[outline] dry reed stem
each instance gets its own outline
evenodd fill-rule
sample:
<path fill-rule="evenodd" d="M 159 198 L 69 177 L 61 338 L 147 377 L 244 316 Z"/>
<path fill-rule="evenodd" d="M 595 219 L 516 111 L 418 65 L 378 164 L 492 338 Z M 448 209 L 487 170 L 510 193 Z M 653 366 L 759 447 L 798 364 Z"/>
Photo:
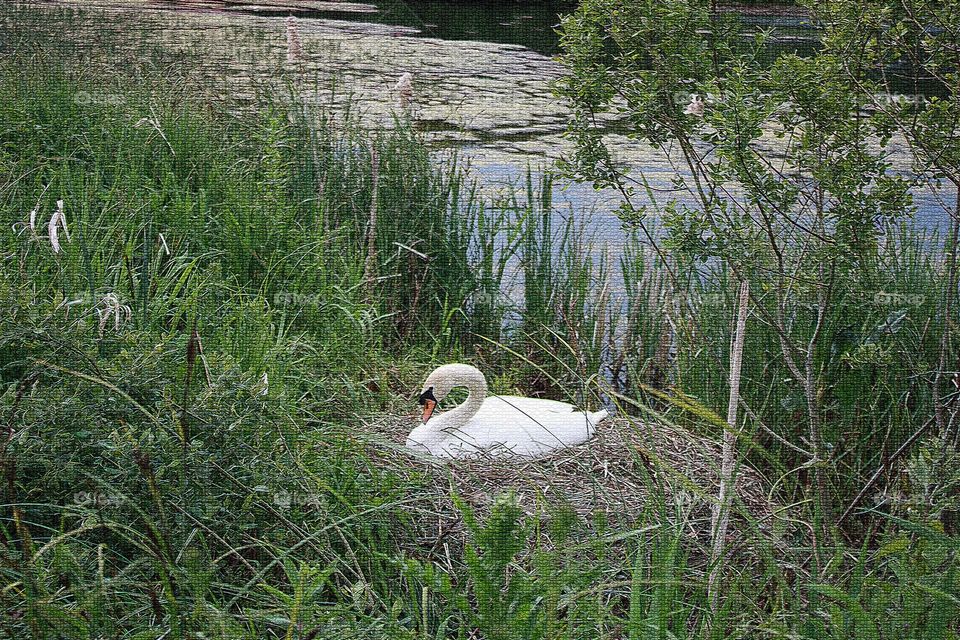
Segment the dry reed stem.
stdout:
<path fill-rule="evenodd" d="M 714 506 L 711 522 L 713 537 L 711 553 L 711 570 L 708 581 L 708 592 L 712 611 L 715 612 L 719 601 L 716 582 L 719 577 L 729 519 L 732 496 L 736 493 L 734 469 L 736 455 L 737 423 L 740 395 L 740 384 L 746 324 L 749 308 L 749 283 L 745 280 L 740 285 L 738 313 L 735 333 L 731 344 L 730 365 L 730 385 L 727 418 L 727 428 L 723 433 L 722 459 L 719 484 L 718 501 Z"/>

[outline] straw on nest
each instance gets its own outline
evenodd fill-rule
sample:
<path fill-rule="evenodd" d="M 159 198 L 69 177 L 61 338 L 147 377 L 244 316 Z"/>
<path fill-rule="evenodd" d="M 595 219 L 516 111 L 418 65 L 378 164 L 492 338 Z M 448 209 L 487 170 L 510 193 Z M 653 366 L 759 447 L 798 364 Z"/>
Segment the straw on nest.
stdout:
<path fill-rule="evenodd" d="M 592 441 L 536 459 L 512 457 L 442 460 L 406 449 L 403 444 L 416 421 L 403 418 L 385 419 L 368 425 L 368 453 L 374 463 L 404 475 L 421 474 L 427 487 L 416 507 L 422 526 L 420 546 L 434 550 L 450 542 L 459 547 L 466 535 L 459 511 L 454 507 L 451 494 L 457 495 L 481 515 L 486 514 L 496 498 L 510 491 L 515 494 L 520 507 L 528 514 L 549 514 L 549 504 L 567 503 L 590 525 L 602 517 L 613 531 L 625 531 L 661 518 L 653 497 L 663 495 L 667 517 L 705 547 L 710 538 L 711 514 L 718 493 L 720 454 L 719 445 L 676 426 L 643 423 L 635 419 L 619 417 L 602 421 Z M 728 536 L 734 540 L 749 530 L 752 534 L 768 532 L 778 509 L 767 496 L 759 473 L 743 465 L 737 473 L 737 496 Z"/>

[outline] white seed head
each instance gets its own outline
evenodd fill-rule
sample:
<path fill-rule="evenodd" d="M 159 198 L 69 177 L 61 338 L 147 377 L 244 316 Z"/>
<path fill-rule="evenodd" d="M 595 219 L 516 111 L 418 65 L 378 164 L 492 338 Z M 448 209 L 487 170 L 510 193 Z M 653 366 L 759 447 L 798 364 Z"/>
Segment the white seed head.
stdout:
<path fill-rule="evenodd" d="M 57 213 L 58 219 L 63 231 L 67 241 L 70 241 L 70 236 L 65 215 L 64 206 L 64 200 L 57 200 Z"/>
<path fill-rule="evenodd" d="M 412 90 L 413 87 L 412 82 L 413 77 L 411 73 L 407 72 L 401 75 L 397 82 L 395 86 L 396 89 L 399 90 L 407 89 Z"/>
<path fill-rule="evenodd" d="M 413 76 L 411 73 L 407 72 L 401 75 L 394 88 L 399 94 L 399 103 L 401 108 L 408 108 L 413 100 L 414 94 L 414 90 L 412 82 Z"/>
<path fill-rule="evenodd" d="M 269 381 L 267 372 L 264 373 L 260 380 L 260 386 L 261 388 L 258 395 L 263 396 L 267 396 L 269 392 Z"/>
<path fill-rule="evenodd" d="M 287 58 L 288 62 L 297 62 L 303 58 L 302 44 L 297 19 L 293 16 L 289 16 L 286 21 L 287 49 Z"/>
<path fill-rule="evenodd" d="M 61 249 L 58 234 L 58 214 L 54 213 L 48 224 L 48 235 L 54 254 L 59 253 Z"/>
<path fill-rule="evenodd" d="M 684 115 L 691 115 L 701 117 L 704 115 L 705 107 L 704 101 L 697 94 L 693 94 L 689 103 L 684 110 Z"/>
<path fill-rule="evenodd" d="M 44 188 L 34 208 L 31 210 L 29 218 L 29 227 L 32 232 L 34 232 L 36 228 L 36 218 L 39 212 L 41 206 L 41 202 L 49 187 L 51 183 L 48 183 Z"/>
<path fill-rule="evenodd" d="M 66 241 L 70 240 L 64 209 L 64 200 L 57 200 L 57 209 L 52 216 L 48 224 L 48 236 L 54 253 L 59 253 L 61 249 L 61 245 L 59 239 L 59 231 L 63 231 Z"/>
<path fill-rule="evenodd" d="M 118 332 L 122 324 L 132 318 L 132 311 L 130 307 L 121 303 L 118 297 L 113 293 L 106 293 L 100 300 L 97 305 L 96 312 L 99 318 L 99 333 L 102 336 L 109 321 L 113 317 L 114 330 Z"/>

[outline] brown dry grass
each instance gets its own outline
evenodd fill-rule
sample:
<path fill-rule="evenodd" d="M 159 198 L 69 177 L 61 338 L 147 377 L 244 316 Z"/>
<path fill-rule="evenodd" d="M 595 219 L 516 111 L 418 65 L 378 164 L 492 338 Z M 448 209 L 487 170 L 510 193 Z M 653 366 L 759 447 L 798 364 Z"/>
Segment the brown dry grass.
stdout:
<path fill-rule="evenodd" d="M 551 506 L 567 502 L 594 532 L 598 521 L 606 521 L 608 530 L 620 536 L 633 529 L 667 522 L 682 529 L 695 548 L 709 549 L 711 508 L 719 487 L 720 445 L 678 427 L 644 423 L 636 419 L 619 417 L 602 421 L 595 438 L 584 444 L 539 459 L 493 458 L 446 461 L 406 450 L 402 445 L 416 421 L 408 418 L 385 419 L 366 425 L 367 452 L 373 463 L 406 477 L 416 473 L 426 488 L 411 514 L 420 528 L 419 552 L 448 557 L 463 544 L 466 532 L 450 494 L 456 494 L 482 516 L 499 496 L 512 491 L 526 514 L 550 518 Z M 758 535 L 774 543 L 776 525 L 786 521 L 784 509 L 768 498 L 764 481 L 756 471 L 741 465 L 737 478 L 737 496 L 728 536 L 731 553 L 742 553 Z"/>

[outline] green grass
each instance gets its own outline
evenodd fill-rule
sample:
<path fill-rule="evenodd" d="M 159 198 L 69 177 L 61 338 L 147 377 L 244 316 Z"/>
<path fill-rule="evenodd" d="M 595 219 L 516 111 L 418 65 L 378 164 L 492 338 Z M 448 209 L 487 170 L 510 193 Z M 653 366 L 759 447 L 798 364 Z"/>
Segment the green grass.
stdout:
<path fill-rule="evenodd" d="M 750 324 L 743 392 L 765 428 L 750 419 L 744 449 L 798 524 L 777 548 L 753 525 L 750 562 L 729 561 L 718 614 L 709 614 L 703 551 L 684 529 L 685 506 L 655 499 L 629 531 L 610 531 L 559 506 L 527 517 L 505 496 L 484 520 L 463 507 L 469 543 L 443 564 L 416 542 L 425 516 L 413 503 L 430 488 L 422 475 L 379 466 L 357 437 L 365 417 L 411 412 L 411 396 L 434 363 L 464 358 L 484 366 L 495 388 L 595 404 L 609 387 L 625 398 L 621 410 L 655 412 L 700 433 L 718 434 L 709 412 L 724 414 L 733 293 L 725 273 L 673 263 L 679 284 L 668 284 L 663 262 L 632 236 L 619 262 L 593 251 L 578 211 L 564 218 L 552 206 L 550 177 L 528 183 L 502 202 L 485 202 L 456 160 L 438 166 L 402 119 L 396 131 L 370 133 L 350 121 L 306 109 L 292 96 L 269 96 L 257 111 L 236 111 L 158 73 L 132 86 L 121 77 L 81 82 L 70 65 L 9 56 L 0 63 L 0 200 L 6 230 L 0 240 L 0 451 L 3 483 L 0 629 L 10 638 L 750 638 L 956 637 L 958 594 L 953 496 L 957 456 L 949 443 L 929 441 L 910 458 L 897 489 L 910 494 L 844 524 L 822 576 L 811 574 L 807 458 L 782 441 L 803 447 L 795 386 L 778 363 L 776 336 L 760 322 Z M 882 327 L 899 306 L 875 295 L 934 291 L 938 256 L 925 239 L 904 227 L 845 283 L 836 317 L 830 319 L 825 389 L 837 500 L 848 503 L 868 475 L 931 413 L 923 376 L 934 359 L 936 300 L 909 297 L 904 318 Z M 62 198 L 71 236 L 54 255 L 44 225 Z M 378 155 L 374 279 L 367 279 L 374 148 Z M 107 293 L 129 307 L 130 315 L 98 325 Z M 103 105 L 76 100 L 80 90 L 118 96 Z M 40 198 L 36 232 L 22 225 Z M 629 292 L 621 309 L 615 292 Z"/>

